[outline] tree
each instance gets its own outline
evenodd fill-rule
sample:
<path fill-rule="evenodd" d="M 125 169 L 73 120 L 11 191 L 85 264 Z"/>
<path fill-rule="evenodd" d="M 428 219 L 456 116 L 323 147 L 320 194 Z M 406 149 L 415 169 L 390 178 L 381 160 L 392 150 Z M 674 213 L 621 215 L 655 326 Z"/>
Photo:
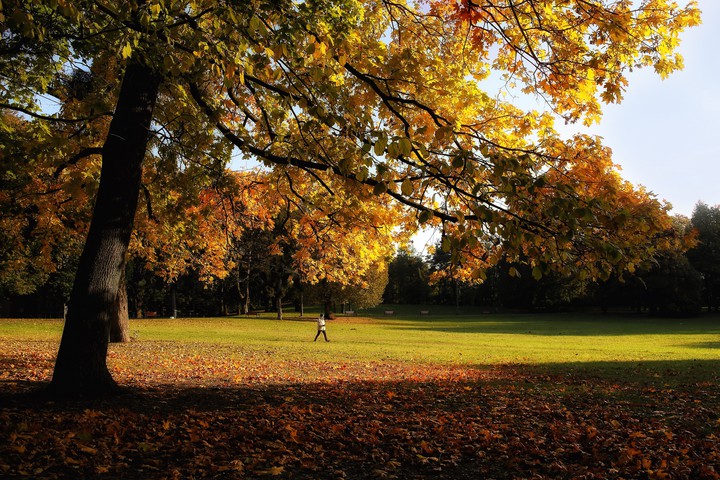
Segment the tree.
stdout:
<path fill-rule="evenodd" d="M 428 300 L 429 292 L 429 275 L 428 266 L 422 257 L 412 250 L 404 249 L 400 249 L 390 263 L 388 269 L 389 280 L 386 288 L 383 297 L 385 303 L 405 304 L 420 304 L 424 303 Z"/>
<path fill-rule="evenodd" d="M 504 264 L 499 264 L 495 267 L 498 271 L 494 285 L 499 303 L 508 308 L 517 309 L 527 309 L 545 311 L 557 311 L 588 294 L 589 280 L 581 280 L 575 276 L 553 271 L 539 278 L 533 278 L 532 269 L 526 262 L 508 265 Z"/>
<path fill-rule="evenodd" d="M 690 263 L 685 255 L 680 252 L 673 252 L 669 251 L 657 257 L 652 269 L 639 275 L 645 287 L 644 298 L 645 304 L 653 315 L 675 317 L 686 317 L 695 316 L 700 313 L 702 302 L 702 276 Z"/>
<path fill-rule="evenodd" d="M 26 156 L 34 156 L 38 153 L 34 144 L 45 136 L 40 126 L 24 119 L 12 112 L 6 110 L 0 112 L 0 146 L 0 213 L 0 289 L 10 293 L 24 295 L 33 293 L 46 282 L 53 273 L 75 265 L 75 261 L 80 252 L 90 213 L 87 207 L 87 196 L 81 191 L 70 194 L 74 187 L 69 183 L 59 180 L 52 171 L 44 168 L 35 161 L 24 161 Z"/>
<path fill-rule="evenodd" d="M 350 283 L 343 283 L 324 281 L 314 284 L 301 285 L 301 290 L 303 294 L 303 298 L 313 302 L 318 302 L 324 304 L 324 313 L 326 318 L 331 318 L 333 305 L 341 304 L 352 309 L 364 309 L 374 307 L 383 302 L 383 295 L 388 284 L 388 265 L 384 258 L 375 263 L 359 276 L 354 277 Z"/>
<path fill-rule="evenodd" d="M 691 226 L 696 231 L 698 242 L 696 246 L 687 252 L 687 256 L 692 266 L 702 274 L 703 280 L 705 303 L 708 308 L 718 310 L 720 306 L 720 206 L 711 207 L 702 202 L 697 202 L 691 218 Z"/>
<path fill-rule="evenodd" d="M 408 240 L 407 229 L 401 228 L 407 220 L 402 210 L 380 197 L 364 194 L 330 195 L 326 193 L 337 187 L 337 181 L 331 177 L 324 181 L 325 191 L 316 189 L 306 174 L 272 173 L 265 175 L 256 174 L 254 183 L 263 193 L 253 209 L 273 213 L 272 221 L 264 226 L 271 240 L 266 257 L 266 268 L 280 318 L 282 300 L 293 285 L 303 284 L 312 286 L 318 284 L 324 293 L 323 301 L 326 305 L 326 314 L 330 314 L 331 299 L 349 298 L 347 288 L 368 286 L 368 280 L 376 280 L 374 273 L 381 269 L 395 242 Z M 362 304 L 373 301 L 374 296 L 368 292 L 368 296 L 355 296 Z"/>
<path fill-rule="evenodd" d="M 322 189 L 333 176 L 343 179 L 332 194 L 386 195 L 416 211 L 418 223 L 455 223 L 453 247 L 477 278 L 490 263 L 525 254 L 538 276 L 554 268 L 579 271 L 586 276 L 608 276 L 614 268 L 630 268 L 659 247 L 638 240 L 649 236 L 662 243 L 667 207 L 618 178 L 608 152 L 594 139 L 579 137 L 563 142 L 553 130 L 551 116 L 521 110 L 480 90 L 480 82 L 495 71 L 544 96 L 550 106 L 569 121 L 595 121 L 600 115 L 600 101 L 620 101 L 629 68 L 651 66 L 663 77 L 683 65 L 676 51 L 680 31 L 699 22 L 696 5 L 680 7 L 667 0 L 645 0 L 631 8 L 628 2 L 571 0 L 562 4 L 548 0 L 501 4 L 436 1 L 422 4 L 376 0 L 219 2 L 207 0 L 118 2 L 110 6 L 93 1 L 57 2 L 11 0 L 3 2 L 2 72 L 2 108 L 25 112 L 51 130 L 59 123 L 88 121 L 102 114 L 87 108 L 87 116 L 53 117 L 37 112 L 37 95 L 46 93 L 53 77 L 67 65 L 103 63 L 120 56 L 118 82 L 106 88 L 115 105 L 102 149 L 102 171 L 91 225 L 80 262 L 52 384 L 59 393 L 93 393 L 115 388 L 105 364 L 109 310 L 113 309 L 134 217 L 148 143 L 158 125 L 167 143 L 180 144 L 215 166 L 227 157 L 213 155 L 215 131 L 245 155 L 262 160 L 279 171 L 304 172 Z M 474 248 L 487 236 L 497 235 L 503 240 L 489 251 Z M 65 137 L 52 131 L 50 137 L 62 143 Z"/>

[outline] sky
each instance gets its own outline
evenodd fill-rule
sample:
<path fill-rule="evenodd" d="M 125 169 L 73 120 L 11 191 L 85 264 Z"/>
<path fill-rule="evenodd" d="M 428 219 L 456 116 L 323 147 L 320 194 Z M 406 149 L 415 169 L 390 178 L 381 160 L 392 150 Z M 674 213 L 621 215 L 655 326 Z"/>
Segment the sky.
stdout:
<path fill-rule="evenodd" d="M 622 103 L 605 106 L 602 122 L 589 129 L 575 127 L 580 131 L 601 136 L 604 144 L 612 148 L 614 161 L 621 166 L 621 176 L 637 185 L 642 185 L 673 205 L 672 213 L 690 216 L 696 203 L 702 201 L 710 206 L 720 204 L 720 97 L 720 64 L 717 60 L 717 49 L 720 44 L 720 0 L 699 0 L 699 7 L 703 12 L 701 25 L 685 31 L 681 36 L 680 52 L 685 60 L 685 68 L 663 80 L 651 70 L 641 70 L 632 73 L 629 78 L 630 83 Z"/>

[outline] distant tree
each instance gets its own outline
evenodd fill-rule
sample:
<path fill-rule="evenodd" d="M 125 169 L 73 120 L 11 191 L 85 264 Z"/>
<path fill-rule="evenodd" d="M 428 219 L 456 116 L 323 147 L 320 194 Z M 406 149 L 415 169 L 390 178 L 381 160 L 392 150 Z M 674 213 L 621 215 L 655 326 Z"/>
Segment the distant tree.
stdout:
<path fill-rule="evenodd" d="M 557 272 L 551 272 L 541 277 L 533 275 L 533 269 L 526 263 L 515 263 L 511 264 L 503 262 L 494 267 L 496 278 L 494 284 L 499 304 L 507 308 L 514 308 L 545 311 L 556 311 L 584 297 L 588 291 L 589 283 L 588 279 L 582 280 L 578 277 Z"/>
<path fill-rule="evenodd" d="M 680 317 L 697 315 L 700 311 L 702 303 L 702 276 L 691 264 L 686 255 L 689 249 L 696 246 L 696 237 L 691 231 L 692 227 L 690 219 L 680 215 L 672 216 L 673 228 L 671 235 L 674 239 L 672 247 L 659 252 L 631 272 L 627 272 L 596 285 L 595 298 L 605 312 L 611 307 L 631 307 L 639 313 L 645 310 L 654 315 Z"/>
<path fill-rule="evenodd" d="M 657 257 L 653 268 L 640 274 L 646 288 L 644 299 L 649 312 L 653 315 L 675 317 L 685 317 L 698 315 L 701 309 L 702 301 L 702 276 L 690 263 L 685 255 L 680 252 L 669 252 L 664 253 Z"/>
<path fill-rule="evenodd" d="M 357 278 L 350 284 L 342 284 L 334 282 L 320 282 L 314 285 L 304 285 L 302 289 L 304 299 L 314 302 L 322 303 L 325 307 L 326 318 L 331 312 L 329 305 L 338 303 L 347 305 L 352 309 L 361 309 L 374 307 L 382 303 L 384 293 L 388 284 L 388 266 L 385 260 L 381 259 L 365 271 L 361 277 Z"/>
<path fill-rule="evenodd" d="M 600 307 L 603 313 L 607 313 L 612 309 L 616 308 L 625 309 L 630 309 L 640 314 L 645 306 L 646 283 L 637 275 L 631 274 L 622 277 L 614 276 L 604 281 L 598 282 L 594 285 L 593 292 L 593 296 L 595 304 Z"/>
<path fill-rule="evenodd" d="M 697 202 L 690 221 L 692 228 L 696 231 L 698 244 L 687 252 L 688 259 L 693 267 L 702 274 L 704 301 L 707 308 L 718 310 L 720 306 L 720 206 L 711 207 L 702 202 Z"/>
<path fill-rule="evenodd" d="M 374 307 L 382 303 L 383 295 L 389 280 L 388 265 L 384 259 L 375 263 L 375 265 L 367 270 L 363 276 L 360 285 L 351 285 L 343 286 L 339 296 L 341 301 L 347 303 L 354 309 L 362 309 Z"/>
<path fill-rule="evenodd" d="M 384 303 L 405 304 L 421 304 L 426 302 L 430 293 L 429 280 L 429 269 L 423 258 L 411 249 L 401 248 L 390 263 L 388 269 L 389 280 L 383 296 Z"/>
<path fill-rule="evenodd" d="M 493 287 L 493 275 L 488 271 L 488 278 L 481 282 L 469 281 L 467 275 L 457 275 L 458 266 L 453 263 L 453 257 L 451 252 L 444 249 L 441 240 L 436 243 L 427 259 L 429 271 L 430 291 L 432 303 L 444 305 L 454 305 L 458 307 L 462 305 L 477 305 L 494 306 Z"/>

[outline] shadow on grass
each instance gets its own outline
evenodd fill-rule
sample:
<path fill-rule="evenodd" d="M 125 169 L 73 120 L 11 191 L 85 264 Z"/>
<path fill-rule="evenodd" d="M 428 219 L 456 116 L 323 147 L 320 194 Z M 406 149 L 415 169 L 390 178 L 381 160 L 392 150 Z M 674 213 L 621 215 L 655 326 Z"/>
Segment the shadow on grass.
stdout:
<path fill-rule="evenodd" d="M 462 333 L 509 334 L 522 334 L 554 336 L 566 335 L 581 336 L 595 336 L 646 335 L 650 334 L 671 335 L 720 334 L 720 317 L 712 316 L 689 319 L 675 319 L 659 318 L 631 315 L 626 316 L 593 314 L 503 314 L 484 317 L 446 317 L 429 317 L 422 319 L 407 319 L 409 324 L 399 324 L 393 328 L 412 330 Z"/>
<path fill-rule="evenodd" d="M 41 383 L 4 381 L 0 400 L 0 477 L 165 479 L 170 478 L 265 479 L 378 479 L 574 478 L 644 478 L 661 471 L 673 478 L 712 478 L 711 471 L 720 471 L 719 382 L 720 360 L 705 361 L 633 362 L 599 362 L 540 365 L 477 366 L 462 376 L 421 380 L 358 381 L 331 379 L 321 382 L 285 384 L 265 382 L 227 387 L 191 383 L 136 386 L 134 393 L 94 401 L 56 402 L 43 400 L 31 394 Z"/>
<path fill-rule="evenodd" d="M 712 349 L 720 349 L 720 341 L 716 341 L 718 342 L 703 342 L 691 343 L 685 345 L 691 348 Z"/>
<path fill-rule="evenodd" d="M 565 362 L 516 366 L 515 368 L 522 368 L 528 375 L 545 377 L 550 376 L 561 378 L 568 381 L 591 382 L 596 381 L 611 382 L 622 386 L 627 390 L 647 388 L 688 388 L 693 389 L 699 385 L 714 384 L 720 390 L 720 360 L 662 360 L 625 362 L 605 361 Z M 484 366 L 477 366 L 482 370 Z"/>

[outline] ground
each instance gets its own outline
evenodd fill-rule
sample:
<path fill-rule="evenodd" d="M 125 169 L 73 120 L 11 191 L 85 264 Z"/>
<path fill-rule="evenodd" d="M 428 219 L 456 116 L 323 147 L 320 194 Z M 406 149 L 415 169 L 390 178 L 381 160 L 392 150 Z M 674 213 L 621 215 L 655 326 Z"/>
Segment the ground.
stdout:
<path fill-rule="evenodd" d="M 43 478 L 125 478 L 129 479 L 194 478 L 343 478 L 458 479 L 499 478 L 720 478 L 720 400 L 718 344 L 719 321 L 687 323 L 673 330 L 668 326 L 605 323 L 559 319 L 449 319 L 341 319 L 329 323 L 330 344 L 312 342 L 312 322 L 230 319 L 135 322 L 134 343 L 110 346 L 109 364 L 114 376 L 129 392 L 113 398 L 79 402 L 52 402 L 36 394 L 50 377 L 60 328 L 52 321 L 0 321 L 4 341 L 0 349 L 0 476 Z M 552 342 L 559 334 L 556 322 L 563 322 L 564 345 L 575 343 L 582 332 L 597 343 L 596 361 L 565 362 L 570 353 L 548 353 L 533 344 L 527 321 Z M 634 337 L 633 345 L 642 345 L 645 336 L 658 335 L 657 328 L 671 329 L 661 347 L 668 359 L 638 359 L 632 351 L 616 363 L 605 358 L 625 340 L 620 330 Z M 524 339 L 529 345 L 523 362 L 506 361 L 505 354 L 477 361 L 494 341 L 501 353 Z M 672 345 L 695 344 L 686 355 Z M 228 331 L 248 331 L 233 340 Z M 518 339 L 493 339 L 497 333 Z M 563 361 L 546 363 L 549 354 Z M 424 334 L 413 338 L 409 327 Z M 457 361 L 459 354 L 474 360 Z M 699 343 L 710 352 L 698 351 Z"/>

